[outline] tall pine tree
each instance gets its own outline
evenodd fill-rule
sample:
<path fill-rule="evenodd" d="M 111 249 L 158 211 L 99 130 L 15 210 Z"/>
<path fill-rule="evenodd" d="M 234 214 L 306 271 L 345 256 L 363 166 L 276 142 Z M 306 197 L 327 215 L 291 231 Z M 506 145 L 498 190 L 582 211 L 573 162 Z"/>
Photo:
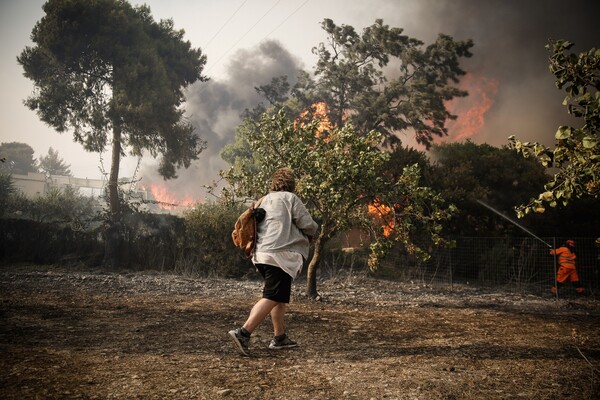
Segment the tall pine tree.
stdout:
<path fill-rule="evenodd" d="M 35 45 L 24 49 L 17 61 L 23 66 L 25 76 L 34 82 L 35 91 L 26 101 L 26 105 L 37 112 L 40 118 L 59 132 L 72 131 L 74 140 L 82 144 L 87 151 L 102 152 L 110 143 L 112 154 L 109 182 L 110 226 L 107 236 L 106 262 L 116 268 L 119 264 L 118 250 L 121 215 L 118 186 L 120 160 L 126 150 L 139 157 L 145 149 L 153 156 L 163 155 L 159 171 L 166 179 L 176 177 L 176 168 L 189 166 L 205 147 L 205 143 L 196 135 L 181 106 L 184 100 L 183 89 L 194 82 L 207 79 L 201 75 L 206 59 L 200 49 L 193 49 L 188 41 L 183 40 L 184 31 L 175 31 L 172 19 L 155 22 L 147 6 L 133 7 L 124 0 L 50 0 L 42 6 L 46 14 L 34 27 L 31 38 Z"/>

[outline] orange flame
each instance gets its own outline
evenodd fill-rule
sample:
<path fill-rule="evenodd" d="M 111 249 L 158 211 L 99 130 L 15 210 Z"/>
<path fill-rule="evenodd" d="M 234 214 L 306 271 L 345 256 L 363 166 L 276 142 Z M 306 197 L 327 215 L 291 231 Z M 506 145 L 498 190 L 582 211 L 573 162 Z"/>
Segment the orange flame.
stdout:
<path fill-rule="evenodd" d="M 320 121 L 318 128 L 317 127 L 316 137 L 320 137 L 323 133 L 332 129 L 333 125 L 329 119 L 328 114 L 328 108 L 325 102 L 318 102 L 313 104 L 307 109 L 301 113 L 299 117 L 294 122 L 294 128 L 297 128 L 297 124 L 303 126 L 307 123 L 303 121 L 305 121 L 314 119 Z"/>
<path fill-rule="evenodd" d="M 165 184 L 150 183 L 149 187 L 143 186 L 141 187 L 145 190 L 149 190 L 157 204 L 159 208 L 166 210 L 175 210 L 179 206 L 188 207 L 192 207 L 196 203 L 191 196 L 187 195 L 182 198 L 180 198 L 169 191 Z"/>
<path fill-rule="evenodd" d="M 463 98 L 456 98 L 446 104 L 449 111 L 458 116 L 456 120 L 447 122 L 448 136 L 456 140 L 466 139 L 474 136 L 482 129 L 485 123 L 485 114 L 491 107 L 494 103 L 499 84 L 496 79 L 483 77 L 477 77 L 473 74 L 467 74 L 461 81 L 461 88 L 468 91 L 469 95 Z"/>
<path fill-rule="evenodd" d="M 372 203 L 368 205 L 368 213 L 372 216 L 382 224 L 383 231 L 383 235 L 387 237 L 391 236 L 394 230 L 395 226 L 395 221 L 392 215 L 393 209 L 387 205 L 382 203 L 379 199 L 375 199 Z"/>

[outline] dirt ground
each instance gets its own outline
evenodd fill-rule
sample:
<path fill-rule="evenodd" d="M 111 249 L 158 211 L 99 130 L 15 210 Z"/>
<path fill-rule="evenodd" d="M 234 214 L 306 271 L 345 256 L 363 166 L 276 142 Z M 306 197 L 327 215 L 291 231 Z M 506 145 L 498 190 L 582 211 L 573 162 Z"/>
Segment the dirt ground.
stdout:
<path fill-rule="evenodd" d="M 294 349 L 274 351 L 266 348 L 271 338 L 270 321 L 265 321 L 252 337 L 250 358 L 238 355 L 225 332 L 243 323 L 251 306 L 260 296 L 261 282 L 194 279 L 148 272 L 110 273 L 93 270 L 24 266 L 0 268 L 0 398 L 5 399 L 242 399 L 599 399 L 600 390 L 600 302 L 591 298 L 558 300 L 464 287 L 443 290 L 350 276 L 320 283 L 320 302 L 303 297 L 304 283 L 295 283 L 293 297 L 286 323 L 290 334 L 300 345 Z"/>

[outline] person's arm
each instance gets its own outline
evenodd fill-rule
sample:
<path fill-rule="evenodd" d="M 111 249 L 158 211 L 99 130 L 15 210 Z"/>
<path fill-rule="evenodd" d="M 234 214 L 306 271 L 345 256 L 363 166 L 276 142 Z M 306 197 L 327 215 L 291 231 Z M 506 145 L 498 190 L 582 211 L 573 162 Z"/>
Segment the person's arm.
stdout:
<path fill-rule="evenodd" d="M 314 237 L 318 229 L 318 224 L 313 220 L 308 211 L 300 199 L 296 196 L 294 196 L 293 213 L 293 222 L 304 234 L 310 238 Z"/>

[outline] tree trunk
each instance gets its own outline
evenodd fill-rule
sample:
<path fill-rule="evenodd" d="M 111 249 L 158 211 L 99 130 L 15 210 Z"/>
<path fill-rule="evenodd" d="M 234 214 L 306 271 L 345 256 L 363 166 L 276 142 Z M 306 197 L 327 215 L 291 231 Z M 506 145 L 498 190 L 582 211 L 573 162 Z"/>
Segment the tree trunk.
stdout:
<path fill-rule="evenodd" d="M 121 235 L 121 220 L 120 205 L 118 189 L 118 183 L 120 163 L 121 145 L 121 129 L 118 124 L 114 124 L 113 133 L 112 149 L 111 170 L 108 185 L 108 194 L 110 215 L 107 228 L 105 234 L 105 251 L 104 264 L 114 270 L 118 269 L 120 265 Z"/>
<path fill-rule="evenodd" d="M 306 294 L 311 298 L 317 298 L 319 295 L 317 291 L 317 270 L 319 266 L 323 248 L 325 241 L 321 233 L 317 238 L 315 244 L 314 252 L 311 260 L 308 267 L 307 274 L 307 283 Z"/>

